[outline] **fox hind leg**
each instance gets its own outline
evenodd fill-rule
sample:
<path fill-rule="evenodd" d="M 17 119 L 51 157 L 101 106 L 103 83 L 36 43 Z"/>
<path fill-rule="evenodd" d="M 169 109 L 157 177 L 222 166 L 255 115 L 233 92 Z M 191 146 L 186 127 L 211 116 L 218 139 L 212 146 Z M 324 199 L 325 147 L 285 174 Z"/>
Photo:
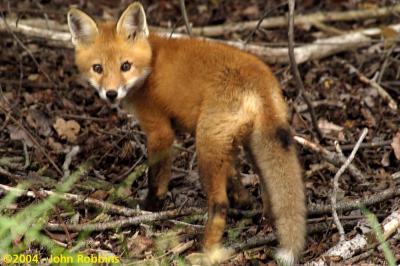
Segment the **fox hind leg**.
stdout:
<path fill-rule="evenodd" d="M 196 133 L 196 145 L 198 160 L 199 172 L 203 187 L 207 194 L 208 206 L 208 219 L 206 225 L 203 243 L 205 250 L 210 250 L 218 246 L 223 234 L 225 228 L 227 212 L 229 205 L 227 193 L 227 188 L 229 176 L 233 174 L 234 132 L 229 126 L 233 124 L 229 121 L 229 116 L 225 114 L 213 113 L 214 114 L 204 115 L 199 118 Z M 227 123 L 221 123 L 223 121 Z"/>

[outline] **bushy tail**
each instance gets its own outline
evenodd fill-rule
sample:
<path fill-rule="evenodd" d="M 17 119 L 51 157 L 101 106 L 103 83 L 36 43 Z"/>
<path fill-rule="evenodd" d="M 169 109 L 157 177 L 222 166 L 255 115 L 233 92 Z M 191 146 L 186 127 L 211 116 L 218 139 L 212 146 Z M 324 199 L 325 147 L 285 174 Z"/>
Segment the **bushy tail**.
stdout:
<path fill-rule="evenodd" d="M 257 129 L 251 134 L 249 146 L 255 164 L 258 169 L 262 184 L 264 211 L 266 206 L 270 211 L 274 220 L 280 247 L 277 254 L 278 263 L 285 265 L 291 265 L 295 263 L 303 249 L 305 244 L 306 230 L 306 211 L 304 189 L 302 178 L 302 172 L 297 157 L 294 145 L 292 143 L 292 137 L 290 133 L 289 127 L 284 126 L 269 130 Z"/>

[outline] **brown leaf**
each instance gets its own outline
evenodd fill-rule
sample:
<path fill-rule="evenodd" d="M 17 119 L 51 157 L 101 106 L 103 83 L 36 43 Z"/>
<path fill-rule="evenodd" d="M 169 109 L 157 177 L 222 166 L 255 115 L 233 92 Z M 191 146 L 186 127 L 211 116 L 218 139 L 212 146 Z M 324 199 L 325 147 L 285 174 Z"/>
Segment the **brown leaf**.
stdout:
<path fill-rule="evenodd" d="M 52 151 L 58 154 L 63 153 L 64 149 L 63 145 L 60 143 L 54 140 L 55 139 L 51 137 L 49 138 L 48 139 L 48 144 L 52 149 Z"/>
<path fill-rule="evenodd" d="M 50 120 L 44 113 L 39 110 L 34 109 L 30 108 L 26 118 L 27 122 L 31 127 L 36 129 L 40 135 L 47 136 L 49 136 L 51 132 L 51 125 Z"/>
<path fill-rule="evenodd" d="M 34 145 L 31 139 L 25 131 L 18 127 L 12 125 L 8 125 L 7 128 L 8 129 L 10 134 L 10 138 L 13 140 L 20 140 L 24 142 L 28 147 L 30 147 L 34 146 Z"/>
<path fill-rule="evenodd" d="M 106 199 L 109 194 L 107 191 L 101 190 L 96 190 L 95 192 L 90 195 L 90 197 L 95 199 L 102 200 Z"/>
<path fill-rule="evenodd" d="M 24 99 L 28 105 L 39 102 L 52 102 L 54 98 L 53 91 L 49 89 L 45 90 L 43 90 L 36 92 L 31 93 L 27 93 L 27 92 L 23 94 Z"/>
<path fill-rule="evenodd" d="M 396 41 L 398 36 L 398 33 L 394 29 L 390 27 L 384 26 L 385 27 L 381 27 L 381 34 L 384 39 L 384 47 L 387 48 L 391 47 Z"/>
<path fill-rule="evenodd" d="M 70 142 L 74 142 L 80 130 L 80 126 L 76 121 L 72 120 L 65 121 L 65 120 L 61 118 L 57 118 L 56 121 L 53 126 L 57 132 L 58 135 L 63 139 L 65 139 Z"/>
<path fill-rule="evenodd" d="M 399 161 L 400 159 L 400 131 L 396 133 L 396 134 L 393 138 L 391 145 L 394 151 L 395 156 Z"/>
<path fill-rule="evenodd" d="M 127 240 L 127 247 L 129 251 L 129 256 L 132 257 L 137 257 L 145 251 L 152 247 L 154 245 L 154 241 L 150 238 L 136 234 L 134 236 Z"/>
<path fill-rule="evenodd" d="M 343 129 L 344 128 L 329 121 L 325 119 L 320 119 L 318 122 L 318 126 L 324 135 L 330 135 L 336 138 L 341 141 L 345 140 L 344 139 L 344 135 L 342 133 Z"/>

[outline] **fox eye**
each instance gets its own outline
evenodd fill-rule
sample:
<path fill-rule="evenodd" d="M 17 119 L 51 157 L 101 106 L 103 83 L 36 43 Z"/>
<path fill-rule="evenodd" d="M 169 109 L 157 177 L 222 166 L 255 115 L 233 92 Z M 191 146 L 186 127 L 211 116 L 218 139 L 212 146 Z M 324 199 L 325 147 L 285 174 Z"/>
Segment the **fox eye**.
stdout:
<path fill-rule="evenodd" d="M 94 64 L 92 67 L 93 71 L 99 74 L 101 74 L 103 71 L 103 67 L 99 64 Z"/>
<path fill-rule="evenodd" d="M 125 72 L 129 71 L 131 67 L 131 63 L 130 63 L 128 61 L 124 62 L 121 66 L 121 71 Z"/>

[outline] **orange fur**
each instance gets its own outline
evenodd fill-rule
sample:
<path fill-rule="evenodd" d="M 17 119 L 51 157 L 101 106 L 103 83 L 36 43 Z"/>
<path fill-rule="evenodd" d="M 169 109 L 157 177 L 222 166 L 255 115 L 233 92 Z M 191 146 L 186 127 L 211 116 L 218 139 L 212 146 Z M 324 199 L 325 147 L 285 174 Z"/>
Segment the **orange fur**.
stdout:
<path fill-rule="evenodd" d="M 291 139 L 290 130 L 287 121 L 287 108 L 282 96 L 280 85 L 269 68 L 256 57 L 229 46 L 192 39 L 168 39 L 151 33 L 148 37 L 143 8 L 135 2 L 124 13 L 118 22 L 118 30 L 113 22 L 97 23 L 95 27 L 88 17 L 75 10 L 70 13 L 70 27 L 75 39 L 76 53 L 76 62 L 82 74 L 100 90 L 114 90 L 131 80 L 143 78 L 143 82 L 136 84 L 123 99 L 122 104 L 125 109 L 135 114 L 147 136 L 149 161 L 151 168 L 149 176 L 149 193 L 146 200 L 146 205 L 150 210 L 160 207 L 158 203 L 166 194 L 171 170 L 171 157 L 170 150 L 174 137 L 173 120 L 180 128 L 195 134 L 200 176 L 208 197 L 208 220 L 205 231 L 204 246 L 209 249 L 217 245 L 222 238 L 228 206 L 227 190 L 228 178 L 234 174 L 234 164 L 237 147 L 242 144 L 250 152 L 261 179 L 265 215 L 270 210 L 275 221 L 284 261 L 291 263 L 290 256 L 297 258 L 300 254 L 305 242 L 305 203 L 301 171 Z M 126 61 L 132 62 L 133 70 L 122 73 L 119 66 Z M 133 35 L 129 34 L 130 23 L 125 23 L 128 18 L 139 22 Z M 93 64 L 102 64 L 104 71 L 101 75 L 91 69 Z M 232 184 L 232 188 L 242 194 L 242 187 Z"/>

